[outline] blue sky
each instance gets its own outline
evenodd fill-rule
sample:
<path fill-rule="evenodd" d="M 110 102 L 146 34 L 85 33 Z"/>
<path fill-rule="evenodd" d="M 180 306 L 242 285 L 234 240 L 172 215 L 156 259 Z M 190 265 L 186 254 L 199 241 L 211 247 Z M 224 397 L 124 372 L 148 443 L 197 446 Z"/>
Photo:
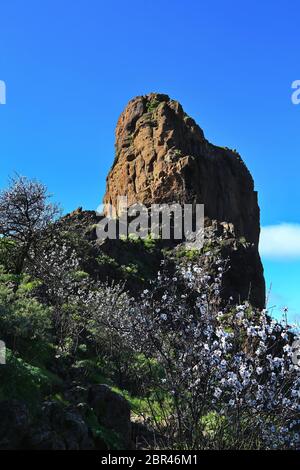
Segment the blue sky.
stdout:
<path fill-rule="evenodd" d="M 0 188 L 6 185 L 8 176 L 15 172 L 43 180 L 67 212 L 81 205 L 90 209 L 96 208 L 103 196 L 106 176 L 113 159 L 114 129 L 119 114 L 131 97 L 153 91 L 163 92 L 180 101 L 187 112 L 194 117 L 212 142 L 237 149 L 241 154 L 253 175 L 259 195 L 262 226 L 276 226 L 265 233 L 264 246 L 272 246 L 263 258 L 268 286 L 272 282 L 270 303 L 279 307 L 289 304 L 291 317 L 300 314 L 300 256 L 299 252 L 300 222 L 299 199 L 300 107 L 291 103 L 291 83 L 300 78 L 299 61 L 299 22 L 300 6 L 291 1 L 244 1 L 154 0 L 146 2 L 137 1 L 67 0 L 2 0 L 0 7 L 1 20 L 0 41 L 0 78 L 7 84 L 7 104 L 0 107 Z M 289 230 L 281 233 L 282 242 L 274 242 L 279 224 L 293 224 L 295 231 L 291 242 Z M 292 248 L 288 254 L 280 250 L 287 245 Z"/>

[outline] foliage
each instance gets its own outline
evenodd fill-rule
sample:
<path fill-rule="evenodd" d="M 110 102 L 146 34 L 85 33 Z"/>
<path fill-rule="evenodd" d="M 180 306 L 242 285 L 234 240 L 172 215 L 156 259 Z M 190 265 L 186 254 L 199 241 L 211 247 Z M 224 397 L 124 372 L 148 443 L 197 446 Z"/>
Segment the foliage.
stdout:
<path fill-rule="evenodd" d="M 7 362 L 6 366 L 0 368 L 0 375 L 1 379 L 0 384 L 0 399 L 13 399 L 13 398 L 25 401 L 31 405 L 29 406 L 35 406 L 40 399 L 44 396 L 51 393 L 52 391 L 61 386 L 61 380 L 54 374 L 50 372 L 43 367 L 38 367 L 26 362 L 11 351 L 7 349 Z"/>
<path fill-rule="evenodd" d="M 50 327 L 51 329 L 50 314 L 50 309 L 38 302 L 35 298 L 31 296 L 31 292 L 36 286 L 36 282 L 31 282 L 27 276 L 23 276 L 19 277 L 8 274 L 0 267 L 0 327 L 6 339 L 12 338 L 12 347 L 16 347 L 17 339 L 24 338 L 31 340 L 40 339 L 44 340 L 48 338 Z"/>
<path fill-rule="evenodd" d="M 16 271 L 17 267 L 16 263 L 18 256 L 18 247 L 17 243 L 13 240 L 9 238 L 4 237 L 0 237 L 0 265 L 3 265 L 7 271 L 14 272 Z"/>
<path fill-rule="evenodd" d="M 96 441 L 98 440 L 103 441 L 109 450 L 120 450 L 124 449 L 124 444 L 120 436 L 115 432 L 106 428 L 100 424 L 97 417 L 91 409 L 88 414 L 87 421 L 89 425 L 94 437 Z"/>

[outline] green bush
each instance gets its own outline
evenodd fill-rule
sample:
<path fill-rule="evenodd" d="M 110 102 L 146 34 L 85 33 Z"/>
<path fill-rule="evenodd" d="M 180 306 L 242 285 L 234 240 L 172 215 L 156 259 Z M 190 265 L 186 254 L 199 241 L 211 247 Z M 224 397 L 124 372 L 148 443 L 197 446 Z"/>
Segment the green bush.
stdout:
<path fill-rule="evenodd" d="M 156 98 L 151 99 L 147 104 L 146 107 L 147 107 L 147 111 L 150 112 L 154 112 L 156 110 L 160 103 Z"/>
<path fill-rule="evenodd" d="M 17 277 L 10 274 L 6 274 L 3 268 L 0 268 L 0 326 L 4 339 L 11 338 L 13 341 L 13 348 L 16 344 L 16 341 L 20 338 L 31 340 L 40 339 L 47 340 L 51 326 L 50 313 L 50 309 L 40 303 L 32 295 L 32 291 L 37 287 L 37 282 L 31 280 L 26 276 Z"/>
<path fill-rule="evenodd" d="M 38 367 L 24 361 L 22 358 L 18 357 L 7 348 L 6 359 L 6 364 L 0 367 L 0 400 L 9 399 L 17 399 L 28 402 L 29 404 L 33 406 L 39 402 L 45 395 L 50 394 L 56 389 L 62 386 L 62 382 L 59 377 L 42 367 Z"/>

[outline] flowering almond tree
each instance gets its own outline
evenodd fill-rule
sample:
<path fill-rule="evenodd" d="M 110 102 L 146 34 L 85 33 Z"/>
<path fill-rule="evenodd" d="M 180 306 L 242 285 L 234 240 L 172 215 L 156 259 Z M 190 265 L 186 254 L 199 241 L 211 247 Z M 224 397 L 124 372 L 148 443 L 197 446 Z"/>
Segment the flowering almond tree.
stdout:
<path fill-rule="evenodd" d="M 287 326 L 271 319 L 266 311 L 262 312 L 255 311 L 247 302 L 239 306 L 221 305 L 220 294 L 224 267 L 221 261 L 214 260 L 214 270 L 208 270 L 207 255 L 202 255 L 197 262 L 186 263 L 178 267 L 176 274 L 170 277 L 165 266 L 150 288 L 144 291 L 140 300 L 134 302 L 125 296 L 113 299 L 112 294 L 106 309 L 102 298 L 94 312 L 94 329 L 112 333 L 118 348 L 130 348 L 134 354 L 143 355 L 148 366 L 148 377 L 140 381 L 140 389 L 148 403 L 144 418 L 154 432 L 156 445 L 161 448 L 186 449 L 273 449 L 300 448 L 300 378 L 298 365 L 294 364 L 292 347 L 293 335 Z"/>

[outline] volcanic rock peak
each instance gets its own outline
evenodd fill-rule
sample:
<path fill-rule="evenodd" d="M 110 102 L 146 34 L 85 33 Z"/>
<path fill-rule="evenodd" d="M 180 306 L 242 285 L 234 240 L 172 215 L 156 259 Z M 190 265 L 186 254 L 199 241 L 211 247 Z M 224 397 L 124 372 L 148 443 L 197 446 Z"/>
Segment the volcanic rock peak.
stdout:
<path fill-rule="evenodd" d="M 235 151 L 211 144 L 205 137 L 203 132 L 193 119 L 186 114 L 181 105 L 164 94 L 152 93 L 145 96 L 139 96 L 131 100 L 121 114 L 117 124 L 115 145 L 116 151 L 115 160 L 107 178 L 107 187 L 103 202 L 117 207 L 118 196 L 127 196 L 129 206 L 135 203 L 142 203 L 146 205 L 168 203 L 196 203 L 203 204 L 207 223 L 224 232 L 226 248 L 225 257 L 230 259 L 231 268 L 225 281 L 227 293 L 238 301 L 248 299 L 256 306 L 263 308 L 265 304 L 265 284 L 262 265 L 258 251 L 260 227 L 260 213 L 252 177 L 239 154 Z"/>
<path fill-rule="evenodd" d="M 147 205 L 154 203 L 174 202 L 185 203 L 196 202 L 205 204 L 205 215 L 210 219 L 233 224 L 236 235 L 258 246 L 259 232 L 259 207 L 252 177 L 238 153 L 229 149 L 216 146 L 206 140 L 203 132 L 193 119 L 186 114 L 180 104 L 163 94 L 152 93 L 145 96 L 139 96 L 131 100 L 120 116 L 117 124 L 115 146 L 116 150 L 115 161 L 107 179 L 107 186 L 104 202 L 117 206 L 117 196 L 127 196 L 129 205 L 138 202 Z"/>

